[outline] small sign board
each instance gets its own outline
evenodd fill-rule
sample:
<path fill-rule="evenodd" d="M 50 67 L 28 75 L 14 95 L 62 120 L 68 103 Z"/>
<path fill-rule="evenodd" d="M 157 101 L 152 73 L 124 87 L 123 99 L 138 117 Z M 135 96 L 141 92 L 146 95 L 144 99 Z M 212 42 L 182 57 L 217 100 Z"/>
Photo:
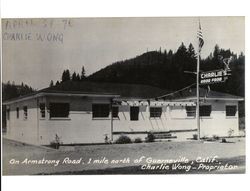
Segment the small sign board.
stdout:
<path fill-rule="evenodd" d="M 202 72 L 200 74 L 200 84 L 203 85 L 208 84 L 221 83 L 226 81 L 231 74 L 230 72 L 231 72 L 230 70 L 226 70 L 220 69 L 222 70 L 217 70 Z"/>

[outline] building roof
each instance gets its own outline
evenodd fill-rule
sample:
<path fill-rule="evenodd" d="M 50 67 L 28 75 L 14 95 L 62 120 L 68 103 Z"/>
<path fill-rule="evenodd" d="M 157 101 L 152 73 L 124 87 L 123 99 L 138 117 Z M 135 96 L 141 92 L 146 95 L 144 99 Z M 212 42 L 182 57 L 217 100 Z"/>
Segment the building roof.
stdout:
<path fill-rule="evenodd" d="M 213 100 L 235 100 L 240 101 L 244 100 L 244 98 L 230 94 L 226 93 L 219 92 L 202 88 L 200 88 L 200 99 Z M 196 94 L 196 88 L 189 88 L 191 89 L 186 89 L 182 91 L 175 92 L 161 96 L 160 95 L 159 99 L 181 101 L 194 101 L 197 99 Z"/>
<path fill-rule="evenodd" d="M 132 84 L 114 83 L 110 83 L 86 81 L 79 82 L 67 81 L 69 82 L 65 82 L 53 87 L 42 90 L 48 92 L 54 91 L 67 92 L 74 92 L 78 91 L 83 93 L 106 94 L 111 94 L 120 95 L 120 97 L 125 98 L 139 98 L 144 99 L 153 98 L 163 94 L 169 93 L 170 92 L 159 88 L 147 85 L 137 84 Z"/>
<path fill-rule="evenodd" d="M 6 104 L 27 99 L 48 95 L 65 96 L 98 96 L 113 97 L 117 98 L 117 97 L 129 99 L 149 99 L 159 96 L 170 92 L 159 88 L 146 85 L 130 84 L 109 83 L 105 83 L 85 81 L 78 82 L 70 81 L 66 81 L 68 82 L 60 83 L 59 85 L 43 89 L 27 95 L 9 100 L 5 101 L 4 104 Z"/>
<path fill-rule="evenodd" d="M 56 86 L 51 87 L 40 90 L 30 94 L 9 100 L 3 102 L 4 105 L 25 100 L 38 97 L 45 96 L 80 96 L 103 97 L 107 97 L 121 99 L 155 99 L 155 98 L 167 100 L 180 101 L 196 101 L 196 89 L 194 88 L 188 89 L 181 91 L 170 93 L 166 90 L 146 85 L 130 84 L 108 83 L 93 82 L 87 81 L 75 82 L 71 81 L 67 81 Z M 233 95 L 214 91 L 209 91 L 200 87 L 200 98 L 210 100 L 243 100 L 243 98 L 238 96 Z"/>

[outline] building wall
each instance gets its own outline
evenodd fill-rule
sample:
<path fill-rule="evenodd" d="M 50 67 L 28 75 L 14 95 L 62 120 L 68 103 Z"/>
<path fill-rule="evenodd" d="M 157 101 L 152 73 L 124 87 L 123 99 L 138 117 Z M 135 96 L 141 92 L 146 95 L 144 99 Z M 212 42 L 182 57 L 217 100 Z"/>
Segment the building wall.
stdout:
<path fill-rule="evenodd" d="M 34 99 L 12 104 L 6 108 L 10 109 L 10 113 L 9 120 L 7 118 L 7 128 L 6 137 L 12 139 L 29 143 L 37 143 L 38 137 L 37 122 L 38 113 L 37 104 L 37 100 Z M 24 115 L 23 106 L 27 106 L 27 113 L 28 111 L 27 119 L 24 119 Z M 17 114 L 16 110 L 17 106 L 19 109 L 19 118 L 17 118 Z"/>
<path fill-rule="evenodd" d="M 187 117 L 186 110 L 185 106 L 163 106 L 162 114 L 161 118 L 150 118 L 149 106 L 144 106 L 140 107 L 139 120 L 137 121 L 130 121 L 129 106 L 120 106 L 119 119 L 114 119 L 114 132 L 127 132 L 131 133 L 141 131 L 168 131 L 172 132 L 173 136 L 177 136 L 181 140 L 185 140 L 188 138 L 192 138 L 194 134 L 198 134 L 193 130 L 197 130 L 197 121 L 196 117 Z M 229 131 L 233 131 L 232 135 L 236 137 L 239 133 L 238 116 L 238 105 L 237 101 L 216 101 L 206 102 L 201 105 L 212 105 L 212 111 L 210 117 L 201 117 L 200 119 L 201 137 L 211 137 L 215 135 L 220 136 L 229 136 Z M 226 117 L 226 113 L 225 109 L 226 105 L 237 105 L 237 111 L 235 117 Z M 137 134 L 140 138 L 145 136 Z M 183 131 L 187 131 L 184 134 Z"/>
<path fill-rule="evenodd" d="M 214 135 L 221 136 L 228 136 L 230 135 L 229 131 L 233 130 L 232 136 L 238 136 L 239 134 L 239 127 L 238 106 L 238 102 L 236 101 L 213 101 L 212 104 L 212 112 L 210 117 L 201 117 L 201 137 L 210 137 Z M 231 117 L 226 116 L 226 105 L 236 105 L 237 107 L 237 111 L 235 116 Z M 209 103 L 205 103 L 203 104 L 207 104 Z"/>
<path fill-rule="evenodd" d="M 65 144 L 80 143 L 101 143 L 105 142 L 105 136 L 111 137 L 110 118 L 104 119 L 92 119 L 92 103 L 105 103 L 110 104 L 110 100 L 107 98 L 89 98 L 85 97 L 83 98 L 79 98 L 73 97 L 75 98 L 65 97 L 66 98 L 58 97 L 49 97 L 46 101 L 46 108 L 48 108 L 50 102 L 70 102 L 70 111 L 68 120 L 64 118 L 62 119 L 55 119 L 57 118 L 51 119 L 49 117 L 49 110 L 47 110 L 45 119 L 40 119 L 39 124 L 39 138 L 40 144 L 48 144 L 55 139 L 56 133 L 60 137 L 61 141 Z"/>
<path fill-rule="evenodd" d="M 110 104 L 110 98 L 71 97 L 42 97 L 44 98 L 34 99 L 27 101 L 20 102 L 10 105 L 10 120 L 7 120 L 7 132 L 6 136 L 13 139 L 34 144 L 50 144 L 51 141 L 55 140 L 55 136 L 58 135 L 64 144 L 79 143 L 101 143 L 105 142 L 105 136 L 111 139 L 111 115 L 107 118 L 92 119 L 92 103 L 103 103 Z M 119 105 L 119 118 L 114 118 L 113 123 L 113 131 L 127 134 L 132 138 L 140 137 L 143 139 L 148 135 L 144 132 L 153 131 L 161 131 L 171 132 L 172 136 L 177 136 L 178 140 L 185 140 L 193 137 L 191 136 L 197 132 L 193 131 L 197 128 L 195 117 L 187 117 L 185 106 L 163 106 L 161 118 L 150 118 L 149 106 L 140 106 L 139 117 L 139 121 L 130 121 L 130 105 Z M 236 101 L 230 102 L 219 101 L 213 102 L 202 103 L 205 104 L 212 104 L 212 111 L 210 117 L 201 117 L 201 137 L 205 136 L 210 137 L 214 135 L 221 136 L 228 136 L 231 129 L 232 135 L 238 135 L 238 109 L 235 117 L 226 117 L 225 109 L 225 105 L 238 105 Z M 66 102 L 70 103 L 70 112 L 68 118 L 49 119 L 49 102 Z M 45 118 L 41 118 L 40 115 L 39 103 L 46 103 L 46 114 Z M 28 106 L 28 120 L 23 120 L 23 112 L 22 108 L 26 105 Z M 19 119 L 16 118 L 16 107 L 19 107 Z M 119 135 L 114 135 L 114 139 L 118 139 Z M 140 132 L 142 133 L 134 134 L 136 132 Z"/>

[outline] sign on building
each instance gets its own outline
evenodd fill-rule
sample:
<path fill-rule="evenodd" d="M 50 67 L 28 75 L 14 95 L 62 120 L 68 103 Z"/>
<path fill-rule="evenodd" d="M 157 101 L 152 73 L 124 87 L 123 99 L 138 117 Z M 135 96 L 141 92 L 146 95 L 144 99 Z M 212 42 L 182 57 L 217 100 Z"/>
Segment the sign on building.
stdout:
<path fill-rule="evenodd" d="M 208 84 L 218 83 L 225 82 L 231 74 L 231 70 L 226 70 L 220 69 L 222 70 L 217 70 L 202 72 L 200 74 L 200 83 L 201 85 Z"/>

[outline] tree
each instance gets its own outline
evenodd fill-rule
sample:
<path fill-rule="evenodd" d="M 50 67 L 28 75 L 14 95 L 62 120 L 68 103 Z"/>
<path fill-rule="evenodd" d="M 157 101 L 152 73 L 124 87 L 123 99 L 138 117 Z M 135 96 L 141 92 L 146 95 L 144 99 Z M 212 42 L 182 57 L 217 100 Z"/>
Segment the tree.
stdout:
<path fill-rule="evenodd" d="M 67 70 L 64 70 L 62 76 L 62 82 L 69 81 L 71 79 L 70 76 L 70 72 L 67 68 Z"/>
<path fill-rule="evenodd" d="M 49 87 L 53 87 L 54 85 L 53 79 L 52 81 L 51 79 Z"/>
<path fill-rule="evenodd" d="M 81 76 L 81 80 L 87 79 L 86 78 L 85 73 L 85 69 L 83 65 L 82 67 Z"/>
<path fill-rule="evenodd" d="M 15 85 L 15 83 L 12 83 L 12 85 L 9 81 L 5 84 L 4 82 L 2 85 L 2 100 L 5 100 L 21 96 L 34 92 L 35 90 L 30 87 L 27 85 L 23 83 L 20 85 Z"/>
<path fill-rule="evenodd" d="M 190 57 L 194 57 L 195 55 L 195 51 L 193 46 L 192 43 L 190 43 L 188 49 L 188 54 Z"/>
<path fill-rule="evenodd" d="M 77 76 L 75 71 L 72 75 L 72 81 L 77 81 Z"/>
<path fill-rule="evenodd" d="M 56 87 L 57 86 L 60 84 L 58 80 L 56 83 Z"/>
<path fill-rule="evenodd" d="M 79 74 L 77 74 L 76 79 L 78 81 L 82 80 L 81 79 Z"/>
<path fill-rule="evenodd" d="M 165 48 L 164 52 L 164 56 L 167 56 L 167 52 Z"/>

